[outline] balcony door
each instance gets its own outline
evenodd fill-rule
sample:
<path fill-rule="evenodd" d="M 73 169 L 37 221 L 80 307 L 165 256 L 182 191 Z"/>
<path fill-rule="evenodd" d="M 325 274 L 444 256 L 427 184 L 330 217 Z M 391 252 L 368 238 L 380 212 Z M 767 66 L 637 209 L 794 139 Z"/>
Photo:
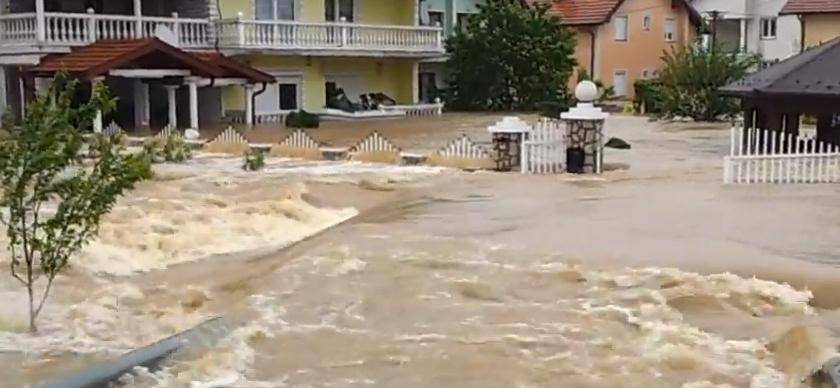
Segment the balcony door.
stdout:
<path fill-rule="evenodd" d="M 295 7 L 295 0 L 255 0 L 255 19 L 260 20 L 296 20 Z"/>
<path fill-rule="evenodd" d="M 325 0 L 325 21 L 330 22 L 338 22 L 343 18 L 348 22 L 355 22 L 355 0 Z"/>

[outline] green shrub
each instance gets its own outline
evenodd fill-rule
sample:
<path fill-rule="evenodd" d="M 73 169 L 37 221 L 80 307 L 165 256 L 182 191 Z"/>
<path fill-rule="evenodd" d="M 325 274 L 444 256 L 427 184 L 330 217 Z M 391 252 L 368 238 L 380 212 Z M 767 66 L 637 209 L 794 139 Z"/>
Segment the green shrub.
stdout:
<path fill-rule="evenodd" d="M 566 112 L 569 108 L 569 104 L 562 102 L 548 101 L 544 101 L 537 104 L 537 109 L 541 116 L 550 118 L 559 119 L 561 113 Z"/>
<path fill-rule="evenodd" d="M 299 110 L 301 111 L 292 112 L 286 116 L 285 123 L 286 126 L 292 128 L 318 128 L 320 125 L 320 117 L 314 114 L 312 114 L 303 110 Z"/>
<path fill-rule="evenodd" d="M 141 155 L 147 162 L 152 163 L 160 163 L 164 161 L 164 159 L 162 151 L 163 145 L 160 139 L 152 138 L 144 141 L 142 148 Z"/>
<path fill-rule="evenodd" d="M 674 48 L 663 56 L 664 65 L 660 73 L 661 116 L 665 118 L 686 117 L 699 121 L 712 121 L 732 116 L 740 112 L 739 99 L 721 95 L 718 91 L 719 88 L 742 78 L 760 62 L 758 56 L 741 56 L 737 53 L 727 51 L 719 47 L 705 48 L 690 45 L 679 49 Z"/>
<path fill-rule="evenodd" d="M 166 144 L 165 142 L 162 152 L 165 162 L 182 163 L 186 161 L 192 157 L 192 151 L 182 136 L 178 135 L 167 136 Z"/>
<path fill-rule="evenodd" d="M 656 79 L 639 79 L 634 84 L 635 97 L 633 102 L 634 108 L 636 112 L 642 112 L 642 107 L 644 107 L 644 112 L 647 114 L 657 114 L 661 112 L 661 102 L 662 98 L 661 93 L 661 82 Z"/>
<path fill-rule="evenodd" d="M 265 157 L 263 151 L 251 149 L 245 153 L 244 157 L 243 170 L 248 171 L 257 171 L 262 169 L 265 165 Z"/>

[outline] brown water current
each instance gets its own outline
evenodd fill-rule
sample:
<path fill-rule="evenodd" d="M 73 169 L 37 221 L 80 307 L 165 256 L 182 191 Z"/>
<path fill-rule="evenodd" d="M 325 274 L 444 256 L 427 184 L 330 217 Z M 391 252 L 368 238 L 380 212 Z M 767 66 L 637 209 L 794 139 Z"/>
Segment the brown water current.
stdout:
<path fill-rule="evenodd" d="M 838 350 L 840 269 L 835 240 L 840 228 L 839 188 L 833 185 L 725 187 L 720 184 L 720 157 L 727 148 L 728 133 L 715 128 L 696 129 L 647 123 L 641 119 L 621 117 L 609 121 L 610 133 L 634 144 L 631 151 L 608 151 L 609 172 L 600 178 L 461 172 L 423 167 L 393 167 L 341 162 L 306 162 L 270 159 L 267 171 L 241 173 L 238 160 L 204 157 L 185 166 L 162 166 L 156 182 L 148 183 L 120 204 L 104 226 L 101 238 L 85 250 L 70 272 L 60 279 L 58 295 L 48 305 L 38 337 L 23 333 L 23 294 L 10 282 L 0 280 L 0 289 L 7 301 L 0 315 L 1 375 L 13 386 L 34 383 L 151 342 L 213 316 L 224 315 L 236 324 L 215 346 L 175 357 L 157 371 L 140 370 L 122 379 L 127 386 L 152 387 L 815 387 L 808 377 Z"/>

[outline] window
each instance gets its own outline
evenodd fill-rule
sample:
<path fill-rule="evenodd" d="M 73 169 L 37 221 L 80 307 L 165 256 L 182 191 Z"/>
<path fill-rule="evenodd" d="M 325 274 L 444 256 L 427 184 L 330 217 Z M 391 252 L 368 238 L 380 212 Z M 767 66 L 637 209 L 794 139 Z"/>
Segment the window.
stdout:
<path fill-rule="evenodd" d="M 278 84 L 279 96 L 279 106 L 280 110 L 298 110 L 298 85 L 294 83 L 282 83 Z"/>
<path fill-rule="evenodd" d="M 627 96 L 627 70 L 616 70 L 614 73 L 613 88 L 614 86 L 615 95 L 618 97 Z"/>
<path fill-rule="evenodd" d="M 344 18 L 348 22 L 354 22 L 354 0 L 325 0 L 325 20 L 329 22 L 337 22 Z"/>
<path fill-rule="evenodd" d="M 652 18 L 650 14 L 646 13 L 643 17 L 643 30 L 648 31 L 651 29 L 652 22 Z"/>
<path fill-rule="evenodd" d="M 437 83 L 436 74 L 431 72 L 419 72 L 420 100 L 424 102 L 429 103 L 433 102 L 436 96 L 437 92 Z"/>
<path fill-rule="evenodd" d="M 255 0 L 255 18 L 258 20 L 295 20 L 295 0 Z"/>
<path fill-rule="evenodd" d="M 429 25 L 432 26 L 444 26 L 444 13 L 439 11 L 430 11 L 428 12 L 429 18 Z"/>
<path fill-rule="evenodd" d="M 615 40 L 620 41 L 628 41 L 628 16 L 624 16 L 616 16 L 614 21 L 615 29 Z"/>
<path fill-rule="evenodd" d="M 664 30 L 664 38 L 666 42 L 675 42 L 677 39 L 677 32 L 676 19 L 670 17 L 665 19 L 663 28 Z"/>
<path fill-rule="evenodd" d="M 760 21 L 761 39 L 776 39 L 777 33 L 777 18 L 762 18 Z"/>
<path fill-rule="evenodd" d="M 462 32 L 466 32 L 467 25 L 469 21 L 471 14 L 467 13 L 458 13 L 457 16 L 457 27 L 458 31 Z"/>

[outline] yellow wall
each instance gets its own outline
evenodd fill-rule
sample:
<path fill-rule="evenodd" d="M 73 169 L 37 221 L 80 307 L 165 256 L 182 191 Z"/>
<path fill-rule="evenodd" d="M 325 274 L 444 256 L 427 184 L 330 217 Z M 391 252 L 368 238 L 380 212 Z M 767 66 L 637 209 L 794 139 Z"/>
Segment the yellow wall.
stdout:
<path fill-rule="evenodd" d="M 358 22 L 366 24 L 414 25 L 414 0 L 357 0 Z M 220 0 L 220 5 L 222 18 L 235 18 L 239 12 L 242 12 L 244 19 L 253 19 L 253 0 Z M 311 22 L 324 22 L 324 0 L 300 0 L 298 21 Z"/>
<path fill-rule="evenodd" d="M 361 75 L 369 92 L 382 92 L 394 98 L 401 104 L 410 104 L 413 100 L 413 61 L 397 59 L 339 58 L 311 58 L 282 56 L 254 55 L 246 58 L 247 62 L 253 66 L 265 71 L 299 72 L 303 74 L 304 82 L 303 86 L 304 110 L 319 112 L 326 103 L 325 86 L 325 75 Z M 224 109 L 229 110 L 244 110 L 244 94 L 240 86 L 226 87 L 223 93 Z"/>
<path fill-rule="evenodd" d="M 805 35 L 804 40 L 806 48 L 818 45 L 840 36 L 840 14 L 820 14 L 804 15 L 805 29 Z"/>
<path fill-rule="evenodd" d="M 627 70 L 627 98 L 633 98 L 633 83 L 642 76 L 644 70 L 658 70 L 661 66 L 661 58 L 664 51 L 685 45 L 693 41 L 695 34 L 690 22 L 688 11 L 682 6 L 672 7 L 672 0 L 626 0 L 614 15 L 628 15 L 628 39 L 624 41 L 616 41 L 614 19 L 600 26 L 597 31 L 596 60 L 597 79 L 602 80 L 605 85 L 612 86 L 615 70 Z M 666 17 L 675 17 L 677 35 L 674 42 L 666 42 L 664 35 L 664 26 Z M 583 47 L 579 43 L 577 56 L 580 63 L 588 63 L 589 46 Z M 644 14 L 650 15 L 652 23 L 649 31 L 643 28 Z"/>

